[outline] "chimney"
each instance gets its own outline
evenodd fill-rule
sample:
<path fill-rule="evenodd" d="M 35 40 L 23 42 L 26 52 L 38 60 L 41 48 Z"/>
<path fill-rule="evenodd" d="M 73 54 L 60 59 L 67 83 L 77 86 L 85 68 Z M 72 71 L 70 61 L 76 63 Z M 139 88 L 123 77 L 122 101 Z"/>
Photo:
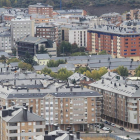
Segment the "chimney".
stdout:
<path fill-rule="evenodd" d="M 73 131 L 71 130 L 70 129 L 69 134 L 73 134 Z"/>
<path fill-rule="evenodd" d="M 49 134 L 48 133 L 47 129 L 45 132 L 45 135 Z"/>
<path fill-rule="evenodd" d="M 6 117 L 8 114 L 8 110 L 2 110 L 2 117 Z"/>
<path fill-rule="evenodd" d="M 71 86 L 70 89 L 71 93 L 73 90 Z"/>
<path fill-rule="evenodd" d="M 35 86 L 36 84 L 36 79 L 35 81 Z"/>
<path fill-rule="evenodd" d="M 27 110 L 28 110 L 28 106 L 25 106 Z"/>
<path fill-rule="evenodd" d="M 76 132 L 76 138 L 80 140 L 80 132 L 78 132 L 80 131 Z"/>
<path fill-rule="evenodd" d="M 26 105 L 26 103 L 23 103 L 24 108 Z"/>
<path fill-rule="evenodd" d="M 23 108 L 23 117 L 26 122 L 27 120 L 27 108 Z"/>
<path fill-rule="evenodd" d="M 6 109 L 6 106 L 3 106 L 3 109 Z"/>
<path fill-rule="evenodd" d="M 58 125 L 56 124 L 54 124 L 54 130 L 58 130 Z"/>
<path fill-rule="evenodd" d="M 33 113 L 33 107 L 30 107 L 30 113 Z"/>
<path fill-rule="evenodd" d="M 110 76 L 110 72 L 108 72 L 108 76 Z"/>
<path fill-rule="evenodd" d="M 11 116 L 12 116 L 12 110 L 10 108 L 8 111 L 8 115 Z"/>
<path fill-rule="evenodd" d="M 58 88 L 56 88 L 56 92 L 58 92 Z"/>
<path fill-rule="evenodd" d="M 16 85 L 16 78 L 14 81 L 14 85 Z"/>
<path fill-rule="evenodd" d="M 2 73 L 2 69 L 1 67 L 1 71 Z"/>
<path fill-rule="evenodd" d="M 72 134 L 69 135 L 69 140 L 74 140 L 74 135 Z"/>

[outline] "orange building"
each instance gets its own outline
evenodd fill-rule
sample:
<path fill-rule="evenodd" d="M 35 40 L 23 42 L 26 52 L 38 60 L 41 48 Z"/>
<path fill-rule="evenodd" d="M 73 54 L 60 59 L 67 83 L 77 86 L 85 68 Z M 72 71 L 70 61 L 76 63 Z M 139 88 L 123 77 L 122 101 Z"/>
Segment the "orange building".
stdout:
<path fill-rule="evenodd" d="M 103 50 L 106 50 L 107 53 L 112 55 L 115 57 L 130 57 L 135 59 L 133 60 L 140 60 L 140 34 L 132 30 L 121 27 L 105 26 L 103 26 L 97 27 L 95 25 L 94 29 L 89 29 L 87 33 L 87 51 L 89 51 L 93 53 L 97 53 Z"/>

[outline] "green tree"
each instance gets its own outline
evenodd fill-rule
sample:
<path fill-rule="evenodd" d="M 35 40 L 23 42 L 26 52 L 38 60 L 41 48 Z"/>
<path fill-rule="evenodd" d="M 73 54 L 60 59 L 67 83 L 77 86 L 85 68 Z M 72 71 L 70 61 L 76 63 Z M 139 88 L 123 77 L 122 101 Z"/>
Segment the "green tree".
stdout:
<path fill-rule="evenodd" d="M 46 54 L 47 52 L 47 51 L 43 45 L 41 45 L 40 47 L 40 51 L 39 49 L 38 52 L 40 54 Z"/>
<path fill-rule="evenodd" d="M 49 69 L 45 67 L 45 68 L 41 70 L 41 73 L 44 74 L 48 74 L 49 75 L 52 71 Z"/>
<path fill-rule="evenodd" d="M 26 70 L 32 71 L 33 69 L 32 65 L 28 64 L 29 63 L 20 62 L 18 65 L 19 68 Z"/>
<path fill-rule="evenodd" d="M 51 77 L 56 78 L 57 78 L 57 73 L 51 72 L 50 75 Z"/>
<path fill-rule="evenodd" d="M 12 53 L 15 57 L 16 55 L 16 48 L 14 48 L 16 47 L 12 48 Z"/>
<path fill-rule="evenodd" d="M 13 62 L 20 62 L 22 61 L 16 58 L 12 58 L 7 60 L 7 64 L 9 64 Z"/>
<path fill-rule="evenodd" d="M 83 72 L 89 71 L 91 70 L 87 67 L 81 67 L 77 69 L 76 72 L 83 74 L 85 73 Z"/>
<path fill-rule="evenodd" d="M 2 63 L 6 63 L 6 58 L 3 54 L 0 58 L 0 59 Z"/>
<path fill-rule="evenodd" d="M 33 58 L 27 51 L 23 60 L 24 62 L 32 65 L 34 64 Z"/>
<path fill-rule="evenodd" d="M 140 77 L 140 66 L 136 68 L 135 71 L 137 77 Z"/>
<path fill-rule="evenodd" d="M 100 52 L 99 51 L 98 55 L 107 55 L 107 54 L 106 50 L 104 50 Z"/>
<path fill-rule="evenodd" d="M 119 66 L 116 70 L 117 73 L 122 76 L 128 76 L 128 69 L 127 68 L 123 66 Z"/>
<path fill-rule="evenodd" d="M 53 60 L 49 60 L 49 62 L 47 64 L 48 67 L 58 67 L 60 63 L 61 64 L 65 64 L 67 62 L 63 60 L 56 60 L 58 61 Z"/>

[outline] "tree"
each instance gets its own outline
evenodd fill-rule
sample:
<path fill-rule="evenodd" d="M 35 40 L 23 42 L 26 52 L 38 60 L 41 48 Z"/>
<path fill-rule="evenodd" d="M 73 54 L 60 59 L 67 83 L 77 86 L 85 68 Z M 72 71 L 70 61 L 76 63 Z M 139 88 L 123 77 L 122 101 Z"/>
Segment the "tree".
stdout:
<path fill-rule="evenodd" d="M 41 73 L 44 74 L 48 74 L 49 75 L 52 71 L 49 69 L 45 67 L 45 68 L 41 70 Z"/>
<path fill-rule="evenodd" d="M 102 50 L 102 51 L 97 54 L 99 55 L 107 55 L 107 54 L 106 50 Z"/>
<path fill-rule="evenodd" d="M 6 58 L 3 54 L 0 58 L 0 60 L 3 62 L 1 63 L 6 63 Z"/>
<path fill-rule="evenodd" d="M 28 64 L 29 63 L 20 62 L 18 65 L 19 68 L 27 70 L 32 71 L 33 69 L 32 65 Z"/>
<path fill-rule="evenodd" d="M 116 70 L 117 73 L 122 76 L 128 76 L 128 69 L 127 68 L 123 66 L 119 66 Z"/>
<path fill-rule="evenodd" d="M 24 62 L 29 64 L 33 65 L 34 61 L 33 62 L 33 58 L 27 51 L 23 60 Z"/>
<path fill-rule="evenodd" d="M 89 71 L 91 70 L 87 67 L 81 67 L 79 68 L 75 71 L 82 74 L 88 70 Z"/>
<path fill-rule="evenodd" d="M 20 62 L 22 61 L 16 58 L 12 58 L 7 60 L 7 64 L 9 64 L 13 62 Z"/>
<path fill-rule="evenodd" d="M 12 53 L 15 57 L 16 55 L 16 48 L 14 48 L 16 47 L 12 48 Z"/>
<path fill-rule="evenodd" d="M 49 60 L 49 62 L 47 64 L 48 67 L 58 67 L 60 63 L 61 64 L 65 64 L 67 62 L 63 60 L 58 59 L 60 60 L 54 61 L 56 60 Z"/>
<path fill-rule="evenodd" d="M 38 52 L 40 54 L 46 54 L 47 52 L 47 51 L 43 45 L 41 45 L 40 47 L 40 51 L 39 49 Z"/>
<path fill-rule="evenodd" d="M 139 77 L 140 77 L 140 65 L 139 67 L 135 69 L 136 76 Z"/>

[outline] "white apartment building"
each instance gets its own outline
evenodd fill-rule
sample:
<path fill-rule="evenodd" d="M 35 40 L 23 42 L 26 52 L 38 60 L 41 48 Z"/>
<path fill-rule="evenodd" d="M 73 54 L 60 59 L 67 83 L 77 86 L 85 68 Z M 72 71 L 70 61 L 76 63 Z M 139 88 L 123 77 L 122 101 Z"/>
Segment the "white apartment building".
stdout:
<path fill-rule="evenodd" d="M 23 18 L 20 16 L 16 18 L 11 20 L 11 35 L 12 43 L 12 47 L 14 47 L 16 41 L 17 41 L 21 38 L 28 35 L 33 36 L 34 36 L 34 20 L 32 20 L 29 18 Z"/>
<path fill-rule="evenodd" d="M 79 47 L 85 47 L 86 49 L 87 45 L 87 28 L 77 28 L 75 27 L 69 30 L 69 42 L 72 44 L 76 43 L 78 46 Z"/>

